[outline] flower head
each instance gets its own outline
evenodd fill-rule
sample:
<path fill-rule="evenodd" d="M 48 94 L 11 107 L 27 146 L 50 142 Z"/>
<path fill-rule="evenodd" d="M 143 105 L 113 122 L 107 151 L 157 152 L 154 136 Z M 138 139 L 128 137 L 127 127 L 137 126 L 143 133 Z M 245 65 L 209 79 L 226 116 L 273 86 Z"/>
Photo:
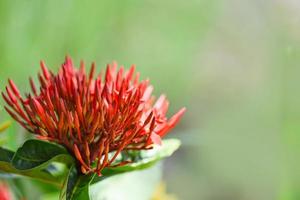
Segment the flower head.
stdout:
<path fill-rule="evenodd" d="M 71 59 L 68 56 L 57 74 L 48 70 L 44 62 L 41 62 L 42 73 L 37 74 L 40 84 L 39 91 L 30 77 L 32 94 L 27 94 L 24 99 L 12 80 L 9 80 L 9 85 L 6 89 L 6 93 L 1 93 L 8 106 L 5 106 L 6 111 L 19 123 L 30 132 L 37 135 L 38 138 L 59 143 L 68 148 L 68 150 L 74 154 L 80 164 L 82 173 L 96 172 L 100 174 L 103 168 L 122 164 L 122 162 L 117 163 L 113 163 L 121 151 L 134 149 L 138 150 L 151 148 L 154 143 L 160 144 L 162 138 L 171 129 L 175 126 L 185 111 L 185 108 L 182 109 L 169 120 L 166 117 L 169 103 L 165 96 L 162 94 L 154 104 L 154 98 L 151 94 L 153 89 L 148 80 L 139 81 L 139 73 L 134 73 L 134 65 L 126 72 L 122 66 L 117 70 L 117 63 L 107 65 L 106 71 L 104 77 L 100 73 L 95 79 L 95 63 L 92 64 L 90 72 L 87 74 L 85 70 L 85 64 L 81 62 L 79 70 L 75 68 Z M 113 156 L 108 156 L 111 151 Z"/>

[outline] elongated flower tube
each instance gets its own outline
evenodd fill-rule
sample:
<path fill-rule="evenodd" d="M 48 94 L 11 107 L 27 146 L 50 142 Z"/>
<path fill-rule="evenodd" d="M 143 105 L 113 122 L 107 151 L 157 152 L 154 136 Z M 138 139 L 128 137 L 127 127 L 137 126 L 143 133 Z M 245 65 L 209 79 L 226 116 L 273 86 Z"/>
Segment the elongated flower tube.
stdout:
<path fill-rule="evenodd" d="M 25 99 L 22 97 L 18 89 L 12 80 L 8 81 L 9 85 L 6 88 L 6 93 L 2 92 L 2 95 L 7 104 L 4 109 L 19 123 L 30 132 L 37 135 L 38 138 L 58 143 L 64 145 L 77 159 L 83 173 L 97 172 L 100 176 L 102 171 L 105 167 L 123 165 L 121 161 L 116 163 L 117 156 L 124 150 L 134 150 L 151 149 L 154 144 L 161 144 L 161 138 L 167 134 L 178 122 L 185 111 L 184 107 L 176 114 L 168 120 L 166 114 L 168 109 L 169 103 L 165 95 L 161 95 L 155 103 L 152 94 L 153 89 L 148 80 L 139 81 L 139 73 L 135 73 L 135 67 L 133 66 L 126 72 L 122 66 L 118 69 L 116 63 L 108 64 L 104 75 L 99 75 L 95 77 L 95 64 L 93 63 L 88 75 L 85 70 L 85 64 L 81 62 L 79 70 L 75 68 L 71 59 L 67 56 L 65 61 L 56 75 L 52 72 L 48 70 L 44 62 L 40 63 L 42 71 L 38 76 L 40 85 L 39 91 L 31 78 L 29 82 L 32 90 L 32 94 L 27 94 Z"/>

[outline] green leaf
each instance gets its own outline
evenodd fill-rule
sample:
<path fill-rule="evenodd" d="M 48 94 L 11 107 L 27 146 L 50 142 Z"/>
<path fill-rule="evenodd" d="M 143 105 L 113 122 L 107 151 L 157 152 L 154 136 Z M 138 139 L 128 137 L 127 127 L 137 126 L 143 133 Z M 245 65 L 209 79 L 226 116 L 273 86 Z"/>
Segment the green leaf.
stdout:
<path fill-rule="evenodd" d="M 65 165 L 70 165 L 74 163 L 74 161 L 73 157 L 69 154 L 65 148 L 59 145 L 52 143 L 44 141 L 38 140 L 29 140 L 24 143 L 22 147 L 20 147 L 14 155 L 12 159 L 12 164 L 16 169 L 21 170 L 26 170 L 41 169 L 46 167 L 52 162 L 59 162 L 67 164 Z"/>
<path fill-rule="evenodd" d="M 59 186 L 61 181 L 59 177 L 56 177 L 47 171 L 47 168 L 42 170 L 19 170 L 15 168 L 14 167 L 11 163 L 12 159 L 14 155 L 14 152 L 0 147 L 0 173 L 19 175 L 25 176 L 36 179 L 46 182 L 54 184 L 58 186 Z M 16 176 L 11 176 L 14 177 Z"/>
<path fill-rule="evenodd" d="M 1 146 L 0 149 L 0 162 L 6 162 L 10 163 L 11 160 L 14 154 L 14 152 L 3 148 Z"/>
<path fill-rule="evenodd" d="M 78 171 L 74 165 L 70 168 L 70 169 L 67 177 L 64 184 L 64 188 L 62 191 L 60 196 L 60 200 L 89 200 L 89 186 L 91 182 L 95 175 L 94 174 L 90 175 L 84 175 L 79 172 Z"/>
<path fill-rule="evenodd" d="M 62 171 L 52 162 L 60 162 L 69 165 L 73 164 L 74 160 L 64 147 L 62 146 L 44 141 L 36 140 L 28 140 L 18 149 L 16 153 L 6 149 L 0 147 L 0 170 L 5 173 L 20 175 L 25 176 L 44 181 L 54 184 L 58 186 L 61 185 L 61 176 L 63 175 Z"/>
<path fill-rule="evenodd" d="M 98 176 L 93 179 L 93 183 L 95 183 L 109 177 L 114 175 L 132 171 L 145 169 L 150 167 L 152 166 L 160 160 L 167 157 L 171 156 L 180 146 L 181 142 L 177 139 L 168 139 L 163 141 L 161 146 L 156 146 L 151 150 L 142 150 L 140 156 L 141 156 L 139 160 L 135 162 L 122 166 L 117 167 L 105 168 L 102 172 L 102 176 L 98 177 Z"/>

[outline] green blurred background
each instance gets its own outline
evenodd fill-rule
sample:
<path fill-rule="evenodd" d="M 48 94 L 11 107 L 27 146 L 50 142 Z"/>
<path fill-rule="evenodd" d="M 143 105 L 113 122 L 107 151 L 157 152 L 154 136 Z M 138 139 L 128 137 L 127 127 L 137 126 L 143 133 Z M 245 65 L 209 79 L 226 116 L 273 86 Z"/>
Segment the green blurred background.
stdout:
<path fill-rule="evenodd" d="M 77 64 L 82 59 L 88 62 L 96 61 L 99 71 L 105 67 L 106 63 L 116 60 L 127 67 L 134 63 L 144 78 L 150 77 L 155 89 L 155 94 L 166 93 L 171 101 L 170 115 L 185 105 L 188 110 L 180 125 L 168 136 L 180 138 L 183 143 L 182 147 L 172 158 L 166 159 L 164 177 L 167 184 L 167 190 L 182 200 L 300 200 L 300 100 L 299 86 L 300 60 L 300 2 L 296 0 L 224 0 L 166 0 L 162 1 L 150 0 L 101 1 L 49 0 L 40 1 L 36 0 L 19 1 L 15 0 L 0 0 L 0 87 L 3 91 L 9 76 L 24 91 L 29 86 L 27 77 L 36 75 L 39 68 L 39 60 L 43 59 L 52 70 L 57 71 L 66 54 L 71 55 Z M 14 148 L 23 141 L 21 134 L 16 141 L 13 133 L 20 128 L 14 125 L 6 136 L 8 146 Z M 4 120 L 9 118 L 1 109 L 0 119 Z"/>

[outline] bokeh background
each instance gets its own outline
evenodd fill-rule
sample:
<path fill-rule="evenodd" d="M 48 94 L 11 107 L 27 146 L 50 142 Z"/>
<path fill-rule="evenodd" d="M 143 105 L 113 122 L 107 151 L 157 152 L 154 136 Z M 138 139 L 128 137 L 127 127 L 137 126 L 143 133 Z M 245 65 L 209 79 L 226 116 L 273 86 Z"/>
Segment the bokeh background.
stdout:
<path fill-rule="evenodd" d="M 182 148 L 171 158 L 167 159 L 164 168 L 164 179 L 167 185 L 167 191 L 182 200 L 300 200 L 300 95 L 299 91 L 300 79 L 300 1 L 296 0 L 190 0 L 186 1 L 178 0 L 139 0 L 111 1 L 49 0 L 45 1 L 31 0 L 22 1 L 12 0 L 0 0 L 0 89 L 4 90 L 8 77 L 14 80 L 23 92 L 29 86 L 27 77 L 31 76 L 35 77 L 39 67 L 39 60 L 43 59 L 53 71 L 58 69 L 66 54 L 72 56 L 76 64 L 82 59 L 89 63 L 96 60 L 99 72 L 108 63 L 115 60 L 127 67 L 134 63 L 144 78 L 150 77 L 155 89 L 155 94 L 166 93 L 171 101 L 170 115 L 182 107 L 187 106 L 187 112 L 180 124 L 169 136 L 180 138 L 183 143 Z M 14 148 L 24 140 L 20 134 L 16 139 L 14 133 L 21 128 L 14 124 L 3 137 L 10 148 Z M 0 116 L 1 121 L 9 118 L 1 107 Z"/>

